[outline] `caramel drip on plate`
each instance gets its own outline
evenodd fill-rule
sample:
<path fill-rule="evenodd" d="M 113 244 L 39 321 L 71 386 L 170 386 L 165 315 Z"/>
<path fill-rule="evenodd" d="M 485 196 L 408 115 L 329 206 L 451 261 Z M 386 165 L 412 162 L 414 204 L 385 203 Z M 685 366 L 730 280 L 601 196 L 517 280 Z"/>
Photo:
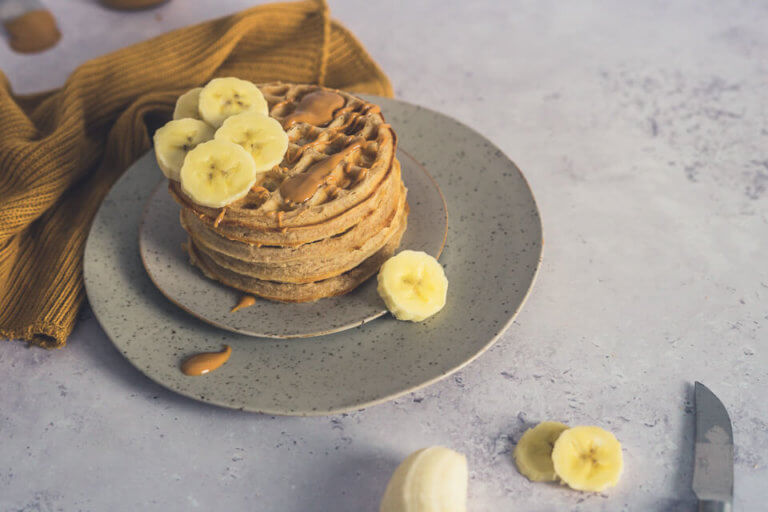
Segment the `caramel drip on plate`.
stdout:
<path fill-rule="evenodd" d="M 220 352 L 207 352 L 194 355 L 184 360 L 181 366 L 181 370 L 185 375 L 192 376 L 200 376 L 215 370 L 225 363 L 230 357 L 232 350 L 230 346 L 225 345 L 225 349 Z"/>
<path fill-rule="evenodd" d="M 362 144 L 362 140 L 357 140 L 351 145 L 346 147 L 337 153 L 330 156 L 311 165 L 307 170 L 288 179 L 281 185 L 280 190 L 283 197 L 287 200 L 294 203 L 302 203 L 312 197 L 325 179 L 339 164 L 345 160 L 348 155 L 361 148 Z"/>
<path fill-rule="evenodd" d="M 306 95 L 301 99 L 293 113 L 286 117 L 284 123 L 285 128 L 290 128 L 294 123 L 302 122 L 317 126 L 324 125 L 333 120 L 335 111 L 344 106 L 345 100 L 341 95 L 329 91 L 319 90 Z"/>
<path fill-rule="evenodd" d="M 254 305 L 256 301 L 255 297 L 250 295 L 243 295 L 240 299 L 237 305 L 233 307 L 230 311 L 230 314 L 244 308 L 250 307 Z"/>

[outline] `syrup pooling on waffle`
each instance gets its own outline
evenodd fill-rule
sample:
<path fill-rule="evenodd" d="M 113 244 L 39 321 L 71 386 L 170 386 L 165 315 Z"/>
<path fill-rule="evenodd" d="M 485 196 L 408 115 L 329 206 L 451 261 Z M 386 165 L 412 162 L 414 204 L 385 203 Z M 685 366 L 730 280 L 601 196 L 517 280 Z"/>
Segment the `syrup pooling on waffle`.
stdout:
<path fill-rule="evenodd" d="M 348 179 L 350 164 L 346 159 L 352 156 L 362 148 L 362 139 L 353 140 L 336 153 L 314 162 L 303 172 L 292 176 L 283 181 L 279 189 L 280 194 L 285 202 L 290 205 L 302 203 L 313 197 L 322 184 L 329 184 L 328 197 L 333 198 L 338 190 L 338 179 L 330 179 L 332 173 L 340 164 L 344 165 L 339 179 Z M 362 173 L 362 167 L 351 181 L 357 182 Z"/>
<path fill-rule="evenodd" d="M 369 197 L 375 191 L 387 174 L 394 158 L 396 144 L 394 134 L 381 115 L 378 107 L 341 91 L 330 91 L 314 86 L 279 84 L 269 84 L 260 86 L 269 105 L 270 115 L 283 123 L 289 138 L 289 147 L 283 162 L 261 176 L 252 190 L 243 198 L 227 206 L 225 214 L 219 221 L 221 225 L 240 224 L 253 229 L 286 228 L 321 223 Z M 324 126 L 309 125 L 306 120 L 317 121 L 295 114 L 300 113 L 302 100 L 314 93 L 316 98 L 321 91 L 326 99 L 341 98 L 344 104 L 332 112 L 332 119 Z M 282 186 L 285 181 L 308 173 L 320 182 L 311 188 L 311 197 L 291 195 L 284 198 Z M 172 183 L 171 189 L 178 199 L 213 223 L 222 212 L 192 204 Z M 344 151 L 349 151 L 344 157 L 335 156 L 335 162 L 321 163 Z M 317 172 L 318 166 L 322 169 L 331 163 L 338 164 L 326 172 Z M 341 104 L 339 99 L 329 102 L 331 109 Z M 346 148 L 360 144 L 353 152 Z"/>
<path fill-rule="evenodd" d="M 337 194 L 354 186 L 365 178 L 372 163 L 370 156 L 376 154 L 382 137 L 389 127 L 386 123 L 374 124 L 367 119 L 367 115 L 380 114 L 377 106 L 352 98 L 347 103 L 342 95 L 333 91 L 315 90 L 306 93 L 297 101 L 289 99 L 278 103 L 271 109 L 271 115 L 277 118 L 283 117 L 283 123 L 289 134 L 289 148 L 286 159 L 290 165 L 305 160 L 310 165 L 304 165 L 301 172 L 292 173 L 286 167 L 281 170 L 290 176 L 284 180 L 279 188 L 280 198 L 290 209 L 311 199 L 316 204 L 320 204 L 325 200 L 334 199 Z M 314 198 L 322 185 L 326 185 L 325 198 Z M 293 107 L 289 114 L 283 116 L 283 110 Z"/>
<path fill-rule="evenodd" d="M 345 101 L 342 96 L 331 91 L 318 90 L 307 94 L 299 101 L 293 112 L 284 118 L 284 126 L 288 128 L 299 122 L 304 122 L 312 125 L 319 126 L 327 124 L 333 120 L 335 112 L 344 106 Z"/>

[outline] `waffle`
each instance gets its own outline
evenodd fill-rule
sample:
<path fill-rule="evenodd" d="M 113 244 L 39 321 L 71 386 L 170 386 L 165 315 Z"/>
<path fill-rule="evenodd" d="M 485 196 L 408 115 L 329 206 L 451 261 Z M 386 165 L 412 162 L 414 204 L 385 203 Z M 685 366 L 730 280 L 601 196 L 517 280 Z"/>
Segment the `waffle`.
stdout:
<path fill-rule="evenodd" d="M 283 302 L 311 302 L 323 298 L 347 294 L 377 272 L 380 267 L 394 252 L 399 245 L 403 234 L 407 226 L 407 216 L 405 216 L 402 224 L 381 249 L 352 269 L 340 275 L 324 280 L 303 284 L 297 284 L 263 280 L 245 276 L 216 265 L 206 253 L 200 251 L 191 239 L 189 245 L 190 258 L 193 264 L 197 265 L 205 275 L 233 288 L 268 299 Z"/>
<path fill-rule="evenodd" d="M 289 147 L 282 162 L 262 175 L 246 197 L 219 209 L 204 207 L 193 202 L 175 181 L 169 181 L 169 193 L 181 205 L 180 222 L 190 238 L 187 247 L 191 261 L 207 276 L 234 288 L 269 299 L 288 302 L 306 302 L 349 292 L 376 272 L 380 266 L 397 248 L 407 225 L 408 206 L 399 163 L 395 157 L 397 139 L 376 106 L 347 93 L 310 85 L 272 83 L 259 86 L 268 102 L 270 115 L 282 123 L 289 139 Z M 321 98 L 335 102 L 327 119 L 313 117 L 302 111 L 302 101 Z"/>
<path fill-rule="evenodd" d="M 387 242 L 398 228 L 407 214 L 405 198 L 404 194 L 400 194 L 396 208 L 386 215 L 382 222 L 378 222 L 378 216 L 372 215 L 345 233 L 320 241 L 297 247 L 264 247 L 251 251 L 255 255 L 251 256 L 238 252 L 236 256 L 223 252 L 208 233 L 195 233 L 195 245 L 203 251 L 219 266 L 246 276 L 267 280 L 300 284 L 327 279 L 343 273 L 353 268 L 372 255 Z M 279 256 L 286 252 L 285 260 Z M 186 228 L 190 233 L 194 232 L 192 228 Z M 329 253 L 335 257 L 329 258 Z"/>

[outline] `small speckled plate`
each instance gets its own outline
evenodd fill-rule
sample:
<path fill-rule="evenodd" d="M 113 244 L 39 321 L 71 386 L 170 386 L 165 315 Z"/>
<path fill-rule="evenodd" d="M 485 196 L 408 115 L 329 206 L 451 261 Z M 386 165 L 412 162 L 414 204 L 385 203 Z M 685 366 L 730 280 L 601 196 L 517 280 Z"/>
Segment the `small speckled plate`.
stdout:
<path fill-rule="evenodd" d="M 167 298 L 191 314 L 214 325 L 231 331 L 258 337 L 287 338 L 319 336 L 359 326 L 386 313 L 386 309 L 376 290 L 376 278 L 371 278 L 349 294 L 303 304 L 287 304 L 258 299 L 254 306 L 233 313 L 229 311 L 236 303 L 242 293 L 205 277 L 197 268 L 190 266 L 187 253 L 181 248 L 187 237 L 179 221 L 179 208 L 168 192 L 166 180 L 162 180 L 151 196 L 145 209 L 139 235 L 139 244 L 142 261 L 151 279 Z M 398 250 L 409 249 L 423 251 L 438 257 L 445 243 L 447 227 L 447 211 L 443 197 L 436 183 L 421 165 L 405 152 L 399 150 L 398 154 L 410 208 L 406 233 Z M 149 153 L 134 164 L 134 169 L 140 166 L 153 167 L 155 177 L 163 177 L 153 155 Z"/>
<path fill-rule="evenodd" d="M 159 183 L 155 167 L 137 163 L 117 182 L 104 201 L 92 225 L 85 252 L 84 269 L 86 288 L 92 308 L 113 343 L 134 366 L 153 380 L 187 397 L 222 406 L 271 414 L 322 415 L 363 408 L 423 387 L 463 367 L 489 348 L 510 323 L 528 295 L 540 263 L 542 244 L 542 227 L 534 198 L 521 172 L 497 147 L 473 130 L 440 113 L 392 99 L 369 98 L 379 105 L 398 134 L 399 145 L 429 170 L 441 188 L 452 215 L 446 245 L 440 258 L 449 280 L 447 307 L 423 323 L 400 322 L 388 315 L 354 328 L 320 337 L 285 340 L 261 339 L 221 330 L 190 315 L 164 297 L 146 274 L 138 250 L 138 234 L 144 206 Z M 201 377 L 185 377 L 178 368 L 182 359 L 194 353 L 219 349 L 225 343 L 233 348 L 233 356 L 221 369 Z"/>

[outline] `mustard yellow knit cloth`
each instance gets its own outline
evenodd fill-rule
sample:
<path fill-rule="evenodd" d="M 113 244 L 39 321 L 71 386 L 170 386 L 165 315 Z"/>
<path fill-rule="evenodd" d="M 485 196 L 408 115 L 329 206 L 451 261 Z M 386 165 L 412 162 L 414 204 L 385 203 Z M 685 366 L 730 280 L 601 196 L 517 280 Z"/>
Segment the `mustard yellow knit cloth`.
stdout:
<path fill-rule="evenodd" d="M 281 81 L 322 84 L 330 87 L 391 97 L 391 83 L 351 33 L 331 18 L 324 0 L 309 0 L 301 2 L 266 4 L 234 15 L 175 31 L 84 63 L 75 70 L 61 89 L 36 95 L 15 96 L 5 76 L 0 71 L 0 338 L 23 339 L 47 348 L 63 347 L 72 330 L 83 298 L 82 257 L 89 226 L 103 197 L 124 170 L 151 147 L 147 126 L 168 120 L 178 95 L 217 76 L 236 76 L 256 82 Z"/>

